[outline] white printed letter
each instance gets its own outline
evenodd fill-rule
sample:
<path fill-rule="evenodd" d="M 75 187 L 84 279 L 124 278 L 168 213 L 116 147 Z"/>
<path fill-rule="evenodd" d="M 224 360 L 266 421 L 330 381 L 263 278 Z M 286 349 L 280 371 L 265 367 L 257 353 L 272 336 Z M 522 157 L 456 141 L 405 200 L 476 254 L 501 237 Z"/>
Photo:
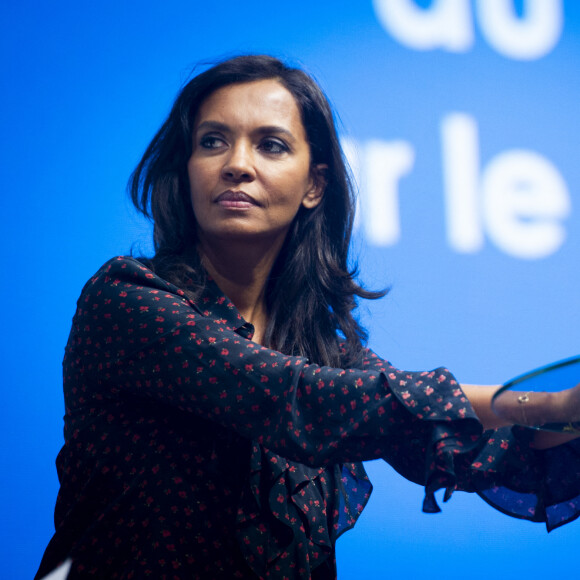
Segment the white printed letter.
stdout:
<path fill-rule="evenodd" d="M 413 0 L 373 0 L 375 12 L 382 25 L 394 38 L 410 48 L 418 50 L 429 50 L 439 48 L 455 52 L 465 52 L 473 45 L 474 35 L 469 0 L 434 0 L 433 5 L 427 9 L 419 8 Z"/>
<path fill-rule="evenodd" d="M 561 221 L 569 215 L 571 208 L 570 196 L 563 178 L 551 162 L 535 152 L 520 150 L 511 150 L 496 156 L 487 166 L 483 174 L 481 186 L 487 233 L 496 245 L 507 253 L 520 258 L 534 259 L 546 257 L 559 249 L 565 238 L 565 230 Z"/>
<path fill-rule="evenodd" d="M 551 51 L 561 36 L 563 24 L 563 13 L 562 0 L 524 0 L 524 15 L 521 19 L 516 15 L 513 4 L 513 0 L 478 0 L 477 5 L 478 19 L 483 33 L 491 45 L 499 52 L 510 58 L 525 60 L 538 59 Z"/>
<path fill-rule="evenodd" d="M 395 244 L 400 238 L 400 220 L 398 186 L 399 180 L 412 169 L 414 161 L 414 151 L 409 143 L 402 141 L 387 142 L 374 140 L 368 142 L 365 147 L 363 192 L 362 206 L 365 229 L 369 242 L 378 246 L 385 246 Z"/>
<path fill-rule="evenodd" d="M 478 252 L 483 246 L 484 240 L 479 199 L 479 153 L 477 124 L 474 118 L 465 114 L 452 114 L 442 120 L 442 147 L 444 188 L 446 200 L 447 234 L 450 246 L 458 252 L 467 253 Z"/>

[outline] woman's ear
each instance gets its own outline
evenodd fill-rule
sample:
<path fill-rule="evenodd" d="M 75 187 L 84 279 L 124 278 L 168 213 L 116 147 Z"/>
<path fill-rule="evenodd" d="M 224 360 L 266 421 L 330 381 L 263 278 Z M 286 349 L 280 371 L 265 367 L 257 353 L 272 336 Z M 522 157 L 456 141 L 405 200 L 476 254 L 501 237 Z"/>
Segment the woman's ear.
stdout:
<path fill-rule="evenodd" d="M 310 180 L 310 187 L 303 197 L 302 205 L 308 209 L 313 209 L 321 202 L 326 188 L 327 182 L 326 176 L 328 168 L 327 164 L 317 164 L 312 166 Z"/>

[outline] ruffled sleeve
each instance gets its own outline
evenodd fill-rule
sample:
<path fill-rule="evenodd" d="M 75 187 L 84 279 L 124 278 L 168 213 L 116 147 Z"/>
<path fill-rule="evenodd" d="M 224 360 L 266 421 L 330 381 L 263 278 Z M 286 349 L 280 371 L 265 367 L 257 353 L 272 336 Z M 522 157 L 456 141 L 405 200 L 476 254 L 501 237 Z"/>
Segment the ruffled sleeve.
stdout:
<path fill-rule="evenodd" d="M 430 371 L 416 372 L 398 370 L 369 350 L 364 360 L 364 368 L 382 372 L 388 378 L 389 388 L 396 398 L 388 421 L 397 427 L 390 430 L 388 444 L 382 458 L 404 477 L 425 487 L 423 510 L 429 514 L 441 511 L 435 499 L 435 492 L 445 488 L 444 502 L 448 500 L 456 487 L 461 474 L 456 473 L 456 458 L 475 449 L 482 435 L 482 428 L 467 398 L 453 375 L 444 367 Z M 398 407 L 406 410 L 398 412 Z"/>
<path fill-rule="evenodd" d="M 454 490 L 475 492 L 496 509 L 511 516 L 536 522 L 544 522 L 550 531 L 577 518 L 580 514 L 580 439 L 546 450 L 535 450 L 532 443 L 534 431 L 520 427 L 509 427 L 483 432 L 474 427 L 471 420 L 475 418 L 472 408 L 453 376 L 445 368 L 425 373 L 408 373 L 398 371 L 369 350 L 364 367 L 383 371 L 389 379 L 389 387 L 399 400 L 411 413 L 406 424 L 393 433 L 385 460 L 406 478 L 425 487 L 424 512 L 440 512 L 434 496 L 435 490 L 445 489 L 444 501 L 448 500 Z M 418 460 L 422 455 L 425 459 L 424 463 Z"/>
<path fill-rule="evenodd" d="M 486 432 L 473 452 L 457 459 L 457 470 L 460 475 L 458 489 L 477 493 L 489 504 L 507 515 L 536 522 L 545 522 L 548 532 L 573 520 L 580 516 L 580 439 L 546 450 L 536 450 L 531 446 L 535 431 L 520 427 L 505 428 Z"/>

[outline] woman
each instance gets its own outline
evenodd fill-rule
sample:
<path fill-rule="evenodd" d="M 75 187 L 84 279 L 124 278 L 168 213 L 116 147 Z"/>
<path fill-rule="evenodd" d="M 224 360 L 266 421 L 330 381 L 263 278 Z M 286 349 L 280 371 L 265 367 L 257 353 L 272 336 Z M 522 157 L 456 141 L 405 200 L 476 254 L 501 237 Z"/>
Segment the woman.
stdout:
<path fill-rule="evenodd" d="M 57 460 L 61 485 L 55 513 L 56 529 L 37 574 L 41 578 L 66 558 L 72 558 L 71 578 L 335 578 L 334 546 L 339 534 L 353 526 L 372 491 L 360 460 L 384 458 L 406 477 L 426 486 L 425 511 L 438 511 L 433 495 L 437 489 L 476 491 L 504 511 L 556 527 L 579 515 L 580 473 L 571 473 L 568 487 L 550 487 L 555 516 L 545 504 L 545 466 L 578 449 L 576 441 L 538 454 L 523 431 L 482 436 L 483 428 L 499 428 L 521 418 L 521 403 L 514 403 L 498 418 L 488 406 L 493 388 L 461 388 L 446 369 L 420 373 L 398 371 L 364 347 L 365 334 L 352 315 L 356 299 L 382 296 L 359 287 L 346 266 L 353 216 L 352 192 L 328 103 L 311 77 L 268 56 L 246 56 L 225 61 L 197 76 L 186 85 L 130 180 L 134 205 L 154 222 L 155 255 L 151 260 L 120 257 L 110 261 L 84 286 L 64 359 L 65 444 Z M 540 410 L 551 420 L 575 392 Z M 524 415 L 532 421 L 538 408 L 530 400 Z M 556 437 L 536 444 L 564 443 L 573 436 Z"/>

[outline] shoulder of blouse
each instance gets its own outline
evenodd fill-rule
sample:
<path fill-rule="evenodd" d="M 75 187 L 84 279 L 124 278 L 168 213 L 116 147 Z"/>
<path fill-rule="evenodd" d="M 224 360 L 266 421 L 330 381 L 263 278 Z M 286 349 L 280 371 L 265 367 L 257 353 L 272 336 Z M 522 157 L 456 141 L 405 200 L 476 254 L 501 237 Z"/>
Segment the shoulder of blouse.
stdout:
<path fill-rule="evenodd" d="M 153 298 L 154 302 L 165 301 L 169 299 L 179 300 L 174 304 L 192 308 L 199 314 L 217 322 L 232 330 L 237 330 L 244 338 L 250 333 L 251 327 L 242 317 L 233 303 L 225 295 L 213 280 L 208 279 L 205 290 L 197 300 L 192 299 L 190 293 L 161 277 L 143 262 L 133 257 L 120 255 L 108 260 L 91 278 L 84 287 L 79 302 L 89 300 L 99 302 L 123 298 L 125 303 L 131 303 L 136 299 L 142 307 Z M 161 296 L 158 291 L 165 291 Z"/>
<path fill-rule="evenodd" d="M 105 262 L 89 280 L 83 289 L 83 292 L 96 286 L 109 284 L 116 285 L 124 283 L 138 284 L 143 286 L 163 288 L 185 297 L 185 293 L 156 274 L 148 267 L 144 263 L 133 257 L 120 255 L 112 258 Z"/>

